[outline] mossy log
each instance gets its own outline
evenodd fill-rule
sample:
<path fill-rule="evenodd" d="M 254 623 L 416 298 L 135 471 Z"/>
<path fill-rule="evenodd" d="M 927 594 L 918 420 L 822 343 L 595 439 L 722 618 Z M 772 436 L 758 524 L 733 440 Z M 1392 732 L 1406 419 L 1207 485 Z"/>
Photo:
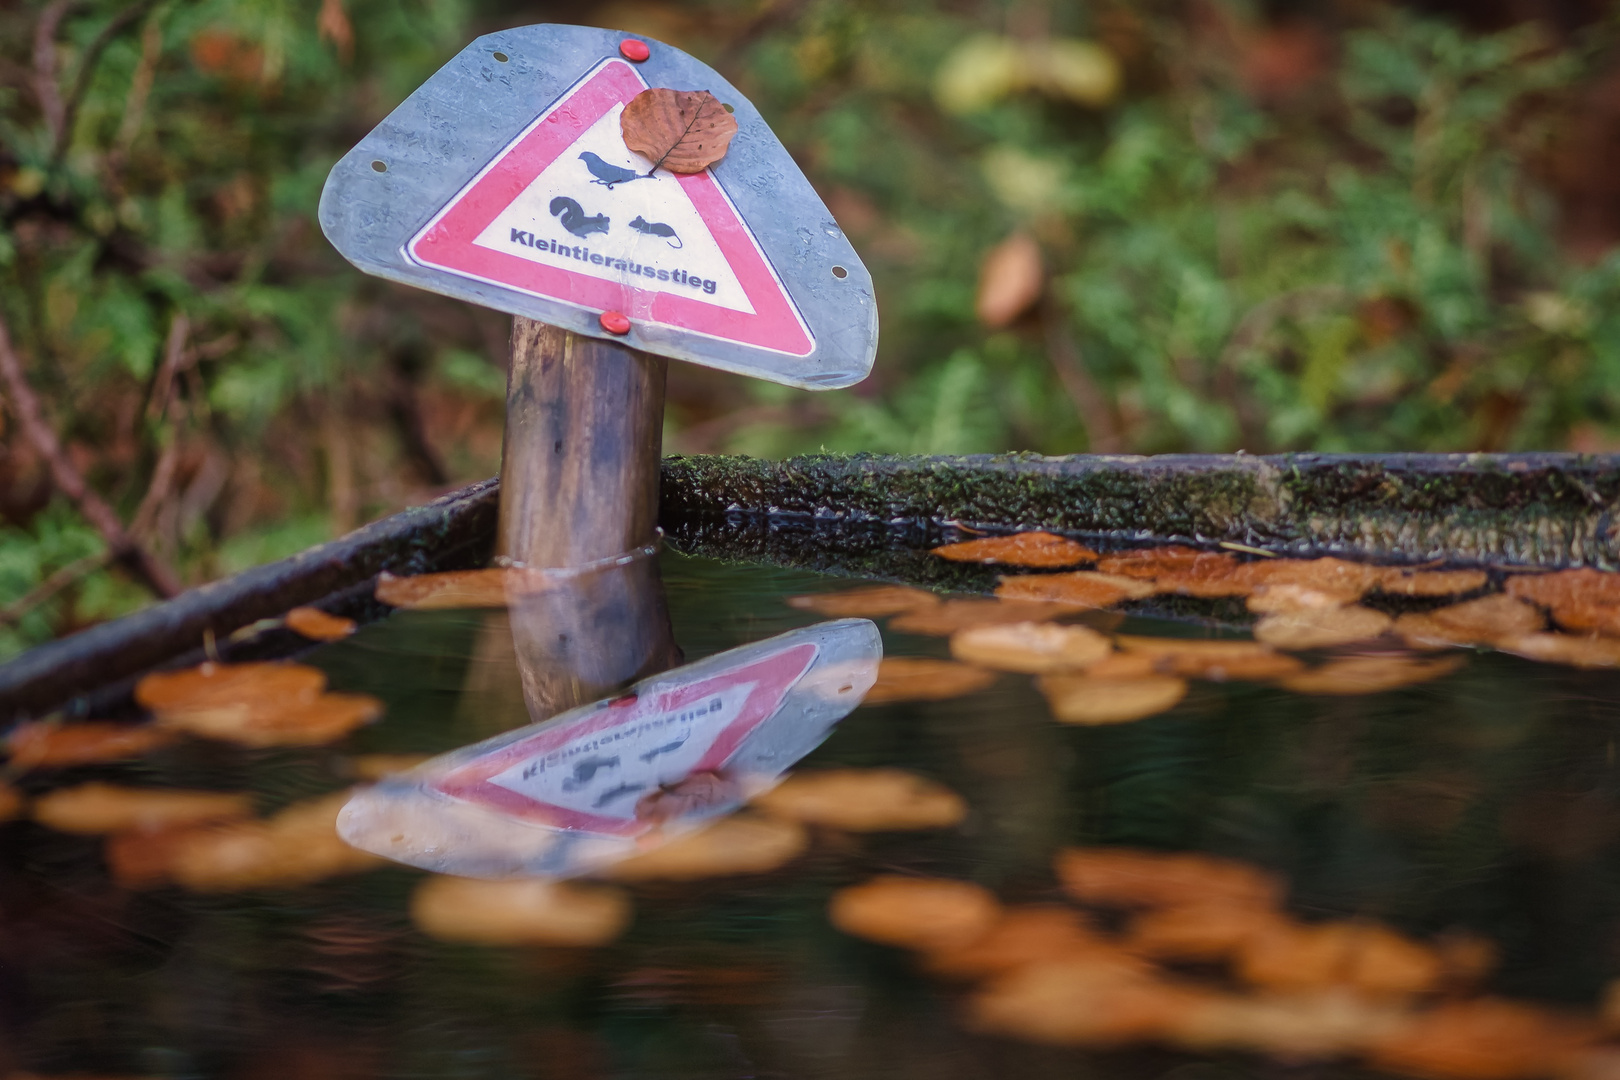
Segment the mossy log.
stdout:
<path fill-rule="evenodd" d="M 1620 456 L 1484 455 L 1041 457 L 1028 455 L 925 458 L 817 455 L 776 462 L 734 457 L 671 457 L 663 459 L 660 522 L 677 548 L 695 553 L 969 588 L 993 581 L 993 570 L 929 558 L 926 548 L 969 531 L 1008 532 L 1039 527 L 1108 545 L 1160 542 L 1243 545 L 1280 554 L 1504 566 L 1620 568 L 1614 508 L 1620 497 Z M 384 611 L 370 596 L 378 572 L 409 573 L 474 566 L 488 558 L 495 538 L 498 484 L 486 481 L 285 560 L 251 570 L 34 650 L 0 667 L 0 722 L 54 708 L 81 710 L 93 695 L 116 696 L 135 674 L 155 666 L 197 662 L 205 634 L 215 637 L 226 659 L 290 651 L 292 636 L 228 643 L 231 632 L 300 604 L 314 603 L 365 620 Z"/>
<path fill-rule="evenodd" d="M 662 496 L 666 519 L 767 518 L 849 528 L 877 523 L 893 528 L 940 532 L 956 526 L 993 533 L 1037 528 L 1110 543 L 1177 542 L 1205 545 L 1237 544 L 1293 556 L 1333 555 L 1390 561 L 1559 567 L 1580 565 L 1620 569 L 1620 537 L 1614 511 L 1620 496 L 1620 457 L 1551 454 L 1501 455 L 1080 456 L 1053 458 L 1030 455 L 949 457 L 807 456 L 777 462 L 731 457 L 675 457 L 664 460 Z"/>

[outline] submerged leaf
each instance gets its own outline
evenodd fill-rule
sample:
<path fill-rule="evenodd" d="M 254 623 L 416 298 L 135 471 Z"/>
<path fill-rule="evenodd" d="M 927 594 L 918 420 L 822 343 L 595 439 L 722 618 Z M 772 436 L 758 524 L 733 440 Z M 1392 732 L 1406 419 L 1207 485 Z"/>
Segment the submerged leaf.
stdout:
<path fill-rule="evenodd" d="M 1280 685 L 1296 693 L 1323 695 L 1358 695 L 1378 693 L 1439 678 L 1458 669 L 1464 662 L 1460 656 L 1428 661 L 1397 654 L 1347 657 L 1285 678 Z"/>
<path fill-rule="evenodd" d="M 996 670 L 1034 674 L 1084 668 L 1108 656 L 1113 650 L 1107 637 L 1087 627 L 1055 625 L 1049 623 L 1024 622 L 966 628 L 953 634 L 950 645 L 952 655 L 960 660 Z"/>
<path fill-rule="evenodd" d="M 1175 706 L 1186 694 L 1187 684 L 1183 679 L 1166 675 L 1154 675 L 1136 679 L 1104 678 L 1085 675 L 1046 675 L 1039 679 L 1039 688 L 1046 697 L 1055 718 L 1066 723 L 1098 725 L 1135 721 L 1166 711 Z"/>
<path fill-rule="evenodd" d="M 991 685 L 997 679 L 994 672 L 954 661 L 926 658 L 886 657 L 881 660 L 877 681 L 862 701 L 867 705 L 907 701 L 944 700 L 977 692 Z"/>
<path fill-rule="evenodd" d="M 50 792 L 38 798 L 33 805 L 33 818 L 42 825 L 63 832 L 82 834 L 101 834 L 133 829 L 150 829 L 249 816 L 252 812 L 251 796 L 241 793 L 127 787 L 93 782 Z"/>
<path fill-rule="evenodd" d="M 443 940 L 488 945 L 600 946 L 617 939 L 629 923 L 632 913 L 629 897 L 620 889 L 607 886 L 543 880 L 482 880 L 434 875 L 421 883 L 411 897 L 411 920 L 427 935 Z"/>
<path fill-rule="evenodd" d="M 936 607 L 943 603 L 940 597 L 924 590 L 898 585 L 881 585 L 826 593 L 811 594 L 792 597 L 787 600 L 789 606 L 833 617 L 883 617 Z"/>
<path fill-rule="evenodd" d="M 40 768 L 55 768 L 136 758 L 174 740 L 175 735 L 150 724 L 120 724 L 90 721 L 74 723 L 39 722 L 18 723 L 6 740 L 11 768 L 19 772 Z"/>
<path fill-rule="evenodd" d="M 686 880 L 772 871 L 800 855 L 810 842 L 804 827 L 796 822 L 750 813 L 734 814 L 630 858 L 602 867 L 595 876 L 617 881 Z"/>
<path fill-rule="evenodd" d="M 835 892 L 829 906 L 829 917 L 834 926 L 848 934 L 884 944 L 923 950 L 960 947 L 980 937 L 993 925 L 1001 909 L 995 897 L 980 885 L 958 880 L 885 875 Z"/>
<path fill-rule="evenodd" d="M 699 173 L 724 157 L 738 128 L 736 120 L 710 91 L 681 91 L 665 88 L 651 88 L 641 92 L 626 105 L 621 115 L 621 131 L 627 147 L 653 163 L 654 171 L 661 166 L 678 175 Z"/>
<path fill-rule="evenodd" d="M 1310 609 L 1267 615 L 1256 624 L 1254 631 L 1256 639 L 1282 649 L 1299 650 L 1326 648 L 1376 638 L 1391 628 L 1392 620 L 1387 614 L 1358 605 Z"/>
<path fill-rule="evenodd" d="M 956 825 L 966 817 L 967 806 L 959 795 L 938 783 L 899 769 L 876 768 L 872 769 L 834 769 L 797 773 L 754 800 L 754 805 L 772 815 L 804 823 L 860 832 L 940 828 Z"/>
<path fill-rule="evenodd" d="M 288 611 L 283 620 L 288 628 L 308 639 L 322 642 L 338 640 L 354 633 L 357 625 L 353 619 L 333 615 L 313 607 L 301 606 Z"/>

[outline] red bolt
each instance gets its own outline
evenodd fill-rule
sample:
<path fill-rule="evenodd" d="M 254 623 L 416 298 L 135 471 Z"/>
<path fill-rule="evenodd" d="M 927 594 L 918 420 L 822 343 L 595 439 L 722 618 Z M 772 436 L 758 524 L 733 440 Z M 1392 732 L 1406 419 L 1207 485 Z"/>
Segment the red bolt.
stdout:
<path fill-rule="evenodd" d="M 631 327 L 631 320 L 622 313 L 615 311 L 608 311 L 601 314 L 599 318 L 600 325 L 610 333 L 622 335 L 628 333 Z"/>
<path fill-rule="evenodd" d="M 639 40 L 631 39 L 625 39 L 620 43 L 619 50 L 626 59 L 639 63 L 648 59 L 650 55 L 650 50 L 647 44 Z"/>

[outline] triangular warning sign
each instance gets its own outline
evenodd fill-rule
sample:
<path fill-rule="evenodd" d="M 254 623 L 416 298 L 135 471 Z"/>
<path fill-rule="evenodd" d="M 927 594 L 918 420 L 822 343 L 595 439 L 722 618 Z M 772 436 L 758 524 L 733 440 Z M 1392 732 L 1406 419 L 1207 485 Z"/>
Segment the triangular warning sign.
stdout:
<path fill-rule="evenodd" d="M 553 826 L 607 835 L 632 836 L 649 830 L 654 824 L 637 816 L 638 801 L 668 784 L 697 774 L 720 771 L 752 732 L 777 712 L 788 693 L 816 660 L 818 645 L 806 642 L 788 646 L 759 659 L 694 680 L 658 683 L 570 720 L 563 721 L 469 761 L 433 783 L 440 793 L 489 807 L 510 816 Z"/>
<path fill-rule="evenodd" d="M 570 88 L 470 181 L 405 247 L 410 258 L 422 265 L 600 312 L 617 310 L 631 319 L 794 356 L 806 356 L 814 350 L 814 338 L 753 234 L 712 174 L 675 175 L 626 148 L 618 121 L 624 105 L 648 86 L 631 64 L 617 58 L 602 61 Z"/>

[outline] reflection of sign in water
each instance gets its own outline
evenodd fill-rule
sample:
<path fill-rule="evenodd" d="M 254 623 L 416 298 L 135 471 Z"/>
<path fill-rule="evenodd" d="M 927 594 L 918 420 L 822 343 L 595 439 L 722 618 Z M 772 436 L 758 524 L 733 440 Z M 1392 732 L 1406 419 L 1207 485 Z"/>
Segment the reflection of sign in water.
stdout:
<path fill-rule="evenodd" d="M 817 656 L 818 646 L 805 642 L 687 684 L 652 688 L 649 692 L 612 701 L 572 722 L 543 730 L 453 770 L 432 784 L 444 794 L 492 807 L 507 814 L 565 828 L 628 836 L 648 828 L 636 815 L 637 803 L 644 797 L 693 774 L 721 770 L 745 738 L 770 717 Z"/>
<path fill-rule="evenodd" d="M 530 125 L 407 244 L 408 254 L 420 264 L 592 309 L 621 311 L 632 318 L 797 356 L 810 354 L 815 346 L 806 325 L 751 232 L 710 172 L 676 176 L 628 149 L 619 129 L 624 105 L 648 85 L 630 64 L 614 58 L 599 64 Z"/>

